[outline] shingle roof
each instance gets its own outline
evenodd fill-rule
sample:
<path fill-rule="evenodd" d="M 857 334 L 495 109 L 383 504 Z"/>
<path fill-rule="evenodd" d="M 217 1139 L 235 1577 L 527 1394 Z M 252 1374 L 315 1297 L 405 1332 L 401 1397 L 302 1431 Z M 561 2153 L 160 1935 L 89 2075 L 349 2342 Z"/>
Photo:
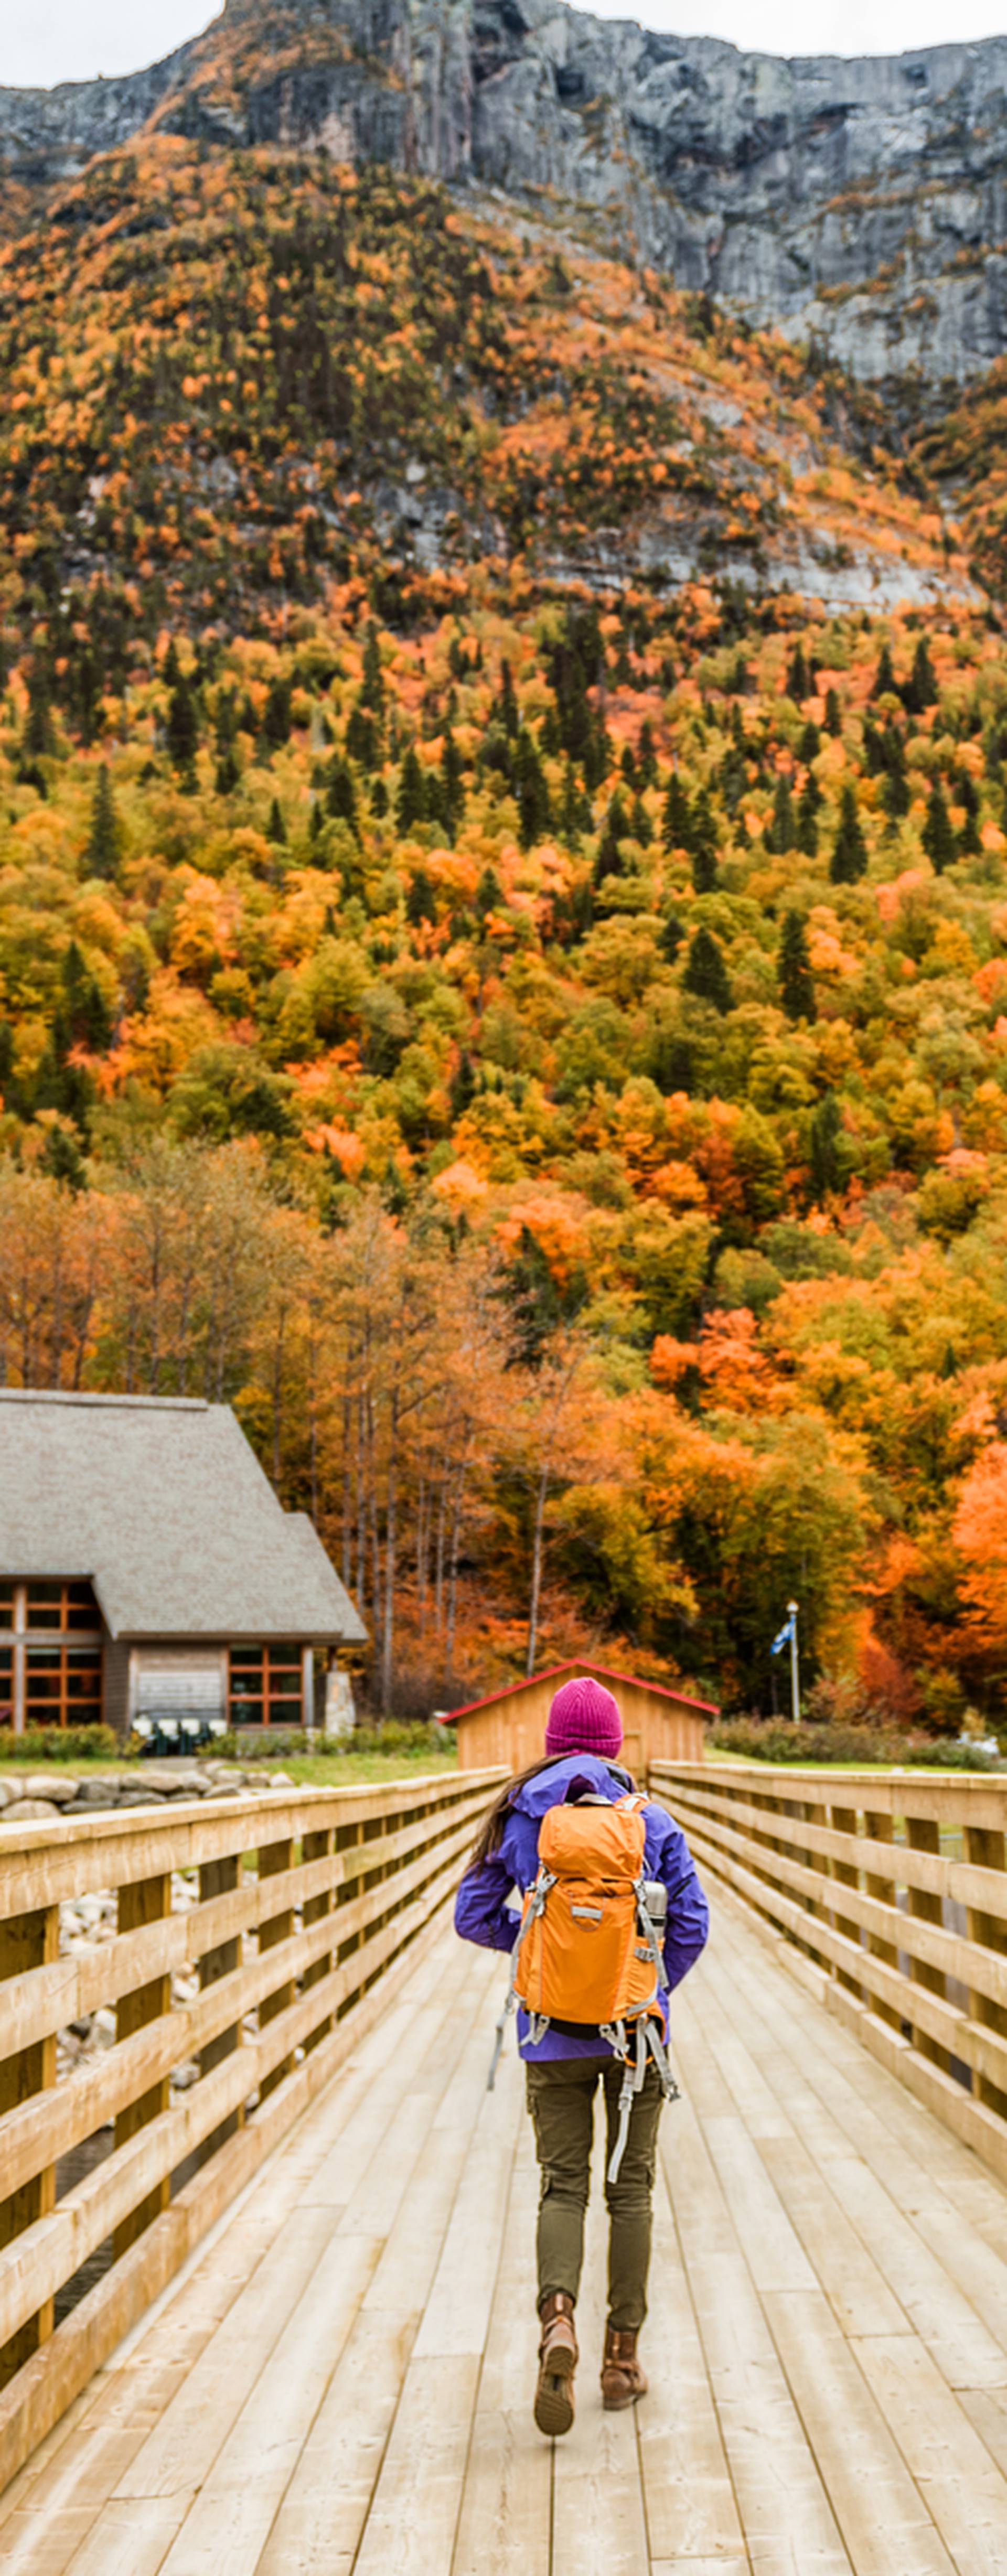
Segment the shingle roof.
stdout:
<path fill-rule="evenodd" d="M 111 1634 L 131 1637 L 298 1638 L 323 1642 L 363 1642 L 367 1633 L 306 1515 L 285 1513 L 229 1407 L 199 1401 L 0 1390 L 0 1576 L 76 1576 L 91 1579 Z"/>

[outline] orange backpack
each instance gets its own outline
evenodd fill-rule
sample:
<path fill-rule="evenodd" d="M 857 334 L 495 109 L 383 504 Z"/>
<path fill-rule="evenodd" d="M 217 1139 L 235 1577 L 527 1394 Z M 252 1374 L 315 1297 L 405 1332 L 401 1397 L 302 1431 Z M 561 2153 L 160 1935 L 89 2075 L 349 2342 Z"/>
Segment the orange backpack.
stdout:
<path fill-rule="evenodd" d="M 529 2036 L 536 2045 L 553 2020 L 595 2027 L 625 2066 L 618 2135 L 609 2168 L 609 2180 L 616 2180 L 624 2149 L 633 2097 L 642 2087 L 649 2055 L 653 2058 L 667 2099 L 677 2095 L 665 2054 L 659 1986 L 663 1971 L 656 1919 L 665 1888 L 645 1878 L 645 1798 L 627 1794 L 613 1803 L 600 1796 L 548 1809 L 539 1831 L 537 1876 L 525 1894 L 506 2001 L 499 2021 L 488 2087 L 492 2090 L 510 2012 L 520 2003 L 529 2018 Z"/>

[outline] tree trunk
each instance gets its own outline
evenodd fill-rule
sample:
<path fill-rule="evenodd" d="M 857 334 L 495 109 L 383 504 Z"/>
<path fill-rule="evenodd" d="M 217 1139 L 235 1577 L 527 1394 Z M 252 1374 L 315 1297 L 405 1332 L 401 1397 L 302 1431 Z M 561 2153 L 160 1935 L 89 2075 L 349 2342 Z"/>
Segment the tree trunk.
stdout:
<path fill-rule="evenodd" d="M 533 1536 L 532 1573 L 526 1674 L 530 1677 L 534 1671 L 537 1644 L 544 1543 L 544 1518 L 550 1480 L 548 1467 L 544 1467 L 538 1483 Z"/>
<path fill-rule="evenodd" d="M 385 1573 L 382 1653 L 381 1708 L 384 1715 L 389 1713 L 392 1684 L 397 1532 L 398 1429 L 399 1401 L 397 1389 L 393 1389 L 390 1400 L 389 1423 L 389 1450 L 386 1495 Z"/>

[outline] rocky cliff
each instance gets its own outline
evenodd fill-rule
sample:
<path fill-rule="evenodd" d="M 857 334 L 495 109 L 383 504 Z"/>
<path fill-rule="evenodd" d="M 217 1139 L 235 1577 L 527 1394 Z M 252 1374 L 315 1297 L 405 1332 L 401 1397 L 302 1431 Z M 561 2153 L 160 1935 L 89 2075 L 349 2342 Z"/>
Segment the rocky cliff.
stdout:
<path fill-rule="evenodd" d="M 549 0 L 231 0 L 205 36 L 143 74 L 46 91 L 0 91 L 0 158 L 11 217 L 99 152 L 152 124 L 197 139 L 321 148 L 342 159 L 389 161 L 455 182 L 491 186 L 582 224 L 759 321 L 823 343 L 860 376 L 877 380 L 916 369 L 932 381 L 976 375 L 1007 349 L 1007 38 L 883 58 L 778 60 L 705 39 L 684 39 L 593 18 Z"/>

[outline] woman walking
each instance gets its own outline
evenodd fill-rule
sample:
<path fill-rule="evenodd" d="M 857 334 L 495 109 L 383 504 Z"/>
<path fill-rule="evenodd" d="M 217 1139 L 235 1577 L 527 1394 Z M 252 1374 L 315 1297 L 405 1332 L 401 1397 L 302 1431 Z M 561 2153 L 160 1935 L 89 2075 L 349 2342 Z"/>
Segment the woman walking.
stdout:
<path fill-rule="evenodd" d="M 636 2346 L 645 2315 L 658 2123 L 663 2099 L 660 2041 L 652 2062 L 640 2058 L 621 2156 L 619 2152 L 621 2096 L 628 2089 L 622 2060 L 596 2024 L 551 2018 L 546 2026 L 522 2008 L 517 2030 L 541 2176 L 537 2243 L 540 2340 L 534 2420 L 545 2434 L 564 2433 L 573 2422 L 573 2377 L 578 2357 L 574 2315 L 580 2281 L 596 2090 L 604 2091 L 608 2157 L 606 2199 L 609 2217 L 608 2314 L 601 2374 L 603 2404 L 608 2410 L 628 2406 L 647 2392 Z M 554 1808 L 607 1806 L 642 1824 L 642 1877 L 651 1889 L 655 1918 L 666 1900 L 657 1967 L 657 2006 L 667 2035 L 667 1996 L 699 1957 L 708 1933 L 707 1907 L 684 1836 L 663 1807 L 634 1797 L 631 1777 L 617 1767 L 622 1744 L 622 1718 L 613 1694 L 589 1676 L 566 1682 L 551 1700 L 543 1760 L 510 1782 L 492 1808 L 456 1897 L 455 1924 L 463 1939 L 512 1952 L 518 1925 L 511 1891 L 523 1898 L 539 1877 L 542 1822 Z M 568 1906 L 587 1925 L 598 1919 L 597 1908 Z"/>

